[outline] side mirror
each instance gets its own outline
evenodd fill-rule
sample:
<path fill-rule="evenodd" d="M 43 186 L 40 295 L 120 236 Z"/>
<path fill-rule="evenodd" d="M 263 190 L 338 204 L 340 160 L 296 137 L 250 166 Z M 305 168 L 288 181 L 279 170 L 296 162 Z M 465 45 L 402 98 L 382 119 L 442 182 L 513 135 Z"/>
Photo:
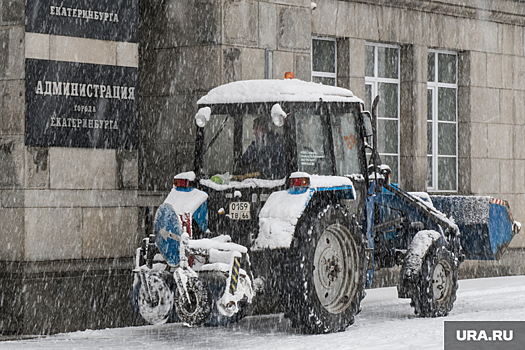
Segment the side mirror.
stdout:
<path fill-rule="evenodd" d="M 272 107 L 271 111 L 272 123 L 278 127 L 282 127 L 284 125 L 287 114 L 283 111 L 280 105 L 281 104 L 274 104 Z"/>
<path fill-rule="evenodd" d="M 209 107 L 204 107 L 199 109 L 195 117 L 195 120 L 198 127 L 203 128 L 209 120 L 211 115 L 211 108 Z"/>

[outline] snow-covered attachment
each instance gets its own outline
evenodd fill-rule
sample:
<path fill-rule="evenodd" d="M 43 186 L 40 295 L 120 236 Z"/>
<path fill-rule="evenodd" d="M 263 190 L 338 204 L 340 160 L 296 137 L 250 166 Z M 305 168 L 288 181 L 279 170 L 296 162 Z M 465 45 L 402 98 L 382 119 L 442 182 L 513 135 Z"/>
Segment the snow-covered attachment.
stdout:
<path fill-rule="evenodd" d="M 229 236 L 220 236 L 210 239 L 191 240 L 185 229 L 180 238 L 179 253 L 179 260 L 177 267 L 171 266 L 158 253 L 153 260 L 135 268 L 134 301 L 139 312 L 147 322 L 154 324 L 163 323 L 167 321 L 171 315 L 177 315 L 172 319 L 177 319 L 191 326 L 206 324 L 213 325 L 221 325 L 236 321 L 242 317 L 243 308 L 253 300 L 254 293 L 249 272 L 241 268 L 241 262 L 245 265 L 248 261 L 246 248 L 232 242 Z M 145 244 L 151 248 L 152 235 Z M 143 254 L 142 250 L 138 248 L 137 255 Z M 137 262 L 141 261 L 141 257 L 137 256 Z"/>
<path fill-rule="evenodd" d="M 520 223 L 514 221 L 512 215 L 508 202 L 486 196 L 431 196 L 432 203 L 436 209 L 444 213 L 455 221 L 458 226 L 461 233 L 460 240 L 463 253 L 466 259 L 473 260 L 495 260 L 499 259 L 506 249 L 514 235 L 518 233 L 521 227 Z"/>
<path fill-rule="evenodd" d="M 205 324 L 223 324 L 233 321 L 232 317 L 239 313 L 242 303 L 247 304 L 251 303 L 254 293 L 252 289 L 251 280 L 246 271 L 240 268 L 242 260 L 246 260 L 247 248 L 231 242 L 230 236 L 220 236 L 210 239 L 193 240 L 184 232 L 181 242 L 179 267 L 174 271 L 174 278 L 177 288 L 175 295 L 175 304 L 178 316 L 182 321 L 191 326 Z"/>
<path fill-rule="evenodd" d="M 150 323 L 164 323 L 171 317 L 192 326 L 204 324 L 217 325 L 236 321 L 242 317 L 245 306 L 251 302 L 254 295 L 250 274 L 248 252 L 246 247 L 231 242 L 230 236 L 222 235 L 209 239 L 192 239 L 192 231 L 196 229 L 207 232 L 207 204 L 208 194 L 189 185 L 195 180 L 195 174 L 191 172 L 177 174 L 174 179 L 174 187 L 162 205 L 158 208 L 155 218 L 155 234 L 145 239 L 142 248 L 137 249 L 134 290 L 134 302 L 141 315 Z"/>

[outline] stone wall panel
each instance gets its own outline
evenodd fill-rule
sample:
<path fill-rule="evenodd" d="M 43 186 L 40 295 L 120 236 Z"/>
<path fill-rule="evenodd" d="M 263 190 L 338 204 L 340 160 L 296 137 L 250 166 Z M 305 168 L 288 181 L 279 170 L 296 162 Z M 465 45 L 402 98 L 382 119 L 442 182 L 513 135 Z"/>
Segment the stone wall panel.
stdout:
<path fill-rule="evenodd" d="M 50 50 L 50 35 L 46 34 L 34 33 L 29 33 L 25 32 L 25 57 L 28 58 L 38 59 L 45 60 L 49 60 Z"/>
<path fill-rule="evenodd" d="M 88 259 L 95 258 L 108 258 L 131 257 L 140 243 L 138 237 L 137 225 L 138 221 L 138 208 L 131 208 L 120 207 L 116 208 L 86 208 L 82 209 L 82 258 Z"/>
<path fill-rule="evenodd" d="M 74 259 L 80 259 L 82 248 L 82 209 L 78 208 L 27 208 L 25 214 L 25 259 L 31 261 Z"/>
<path fill-rule="evenodd" d="M 515 159 L 525 159 L 525 126 L 521 125 L 520 125 L 513 127 L 513 145 L 514 143 L 513 154 Z"/>
<path fill-rule="evenodd" d="M 259 49 L 244 48 L 241 53 L 242 75 L 242 80 L 263 79 L 265 78 L 265 50 Z"/>
<path fill-rule="evenodd" d="M 178 143 L 169 143 L 143 142 L 139 151 L 139 190 L 156 192 L 160 191 L 162 192 L 169 191 L 173 185 L 173 176 L 180 172 L 190 171 L 194 170 L 193 163 L 194 150 L 195 148 L 194 144 Z"/>
<path fill-rule="evenodd" d="M 516 70 L 514 66 L 515 60 L 513 56 L 506 55 L 502 55 L 502 87 L 506 89 L 512 89 L 514 85 L 514 79 Z"/>
<path fill-rule="evenodd" d="M 482 36 L 482 50 L 486 52 L 495 53 L 501 53 L 501 45 L 499 39 L 500 38 L 499 33 L 499 29 L 498 24 L 494 22 L 485 21 L 480 24 L 480 32 Z"/>
<path fill-rule="evenodd" d="M 474 195 L 488 195 L 494 193 L 500 193 L 500 167 L 499 160 L 495 159 L 482 159 L 472 158 L 471 161 L 472 168 L 471 173 L 471 190 Z"/>
<path fill-rule="evenodd" d="M 247 0 L 224 0 L 224 10 L 223 14 L 224 18 L 223 22 L 224 44 L 237 44 L 251 46 L 256 46 L 258 42 L 259 31 L 258 26 L 258 2 Z"/>
<path fill-rule="evenodd" d="M 338 7 L 337 12 L 336 30 L 335 35 L 340 38 L 342 37 L 347 38 L 356 36 L 356 20 L 355 3 L 343 1 L 338 1 L 337 4 Z M 316 10 L 315 9 L 314 14 Z"/>
<path fill-rule="evenodd" d="M 470 58 L 471 62 L 470 67 L 471 67 L 470 72 L 470 80 L 471 86 L 483 87 L 487 86 L 487 54 L 485 53 L 474 51 L 470 51 Z"/>
<path fill-rule="evenodd" d="M 1 166 L 0 171 L 0 189 L 8 189 L 21 188 L 24 183 L 24 146 L 20 137 L 12 136 L 0 137 L 0 162 Z"/>
<path fill-rule="evenodd" d="M 1 225 L 0 244 L 0 261 L 19 261 L 24 259 L 25 229 L 24 219 L 25 213 L 24 208 L 4 208 L 0 207 L 0 221 Z"/>
<path fill-rule="evenodd" d="M 120 190 L 134 190 L 138 189 L 138 151 L 134 150 L 133 151 L 125 150 L 117 150 L 117 180 L 118 184 L 117 188 Z"/>
<path fill-rule="evenodd" d="M 515 56 L 514 59 L 514 65 L 513 63 L 514 70 L 513 75 L 514 73 L 514 78 L 513 82 L 514 84 L 513 89 L 524 91 L 525 89 L 525 57 L 521 56 Z"/>
<path fill-rule="evenodd" d="M 259 31 L 259 47 L 264 49 L 268 48 L 273 50 L 277 49 L 277 5 L 260 1 L 259 4 L 259 16 L 258 20 L 259 26 L 258 25 Z"/>
<path fill-rule="evenodd" d="M 357 34 L 356 37 L 371 41 L 375 41 L 379 40 L 379 25 L 378 14 L 376 10 L 376 7 L 368 4 L 356 3 L 355 6 L 355 11 L 360 15 L 356 17 L 356 30 Z"/>
<path fill-rule="evenodd" d="M 49 169 L 49 149 L 40 147 L 26 147 L 25 160 L 25 184 L 26 188 L 48 189 L 50 184 Z"/>
<path fill-rule="evenodd" d="M 2 25 L 24 25 L 25 13 L 25 0 L 5 0 L 0 2 L 0 17 Z"/>
<path fill-rule="evenodd" d="M 488 157 L 494 159 L 513 159 L 513 126 L 511 125 L 493 124 L 489 124 L 488 129 Z"/>
<path fill-rule="evenodd" d="M 333 0 L 321 0 L 316 3 L 318 6 L 316 10 L 312 11 L 312 33 L 315 35 L 334 36 L 336 35 L 338 18 L 338 4 L 341 1 Z"/>
<path fill-rule="evenodd" d="M 514 99 L 514 94 L 512 90 L 501 89 L 499 98 L 500 104 L 500 122 L 504 124 L 515 124 L 515 116 L 514 103 L 513 97 Z"/>
<path fill-rule="evenodd" d="M 503 70 L 502 55 L 496 54 L 490 54 L 490 52 L 487 56 L 487 86 L 493 88 L 503 88 Z"/>
<path fill-rule="evenodd" d="M 471 141 L 470 154 L 464 155 L 465 156 L 469 156 L 477 158 L 487 158 L 488 156 L 489 143 L 488 134 L 488 129 L 489 125 L 484 123 L 469 123 L 472 131 L 471 136 Z M 458 135 L 463 135 L 460 131 Z"/>
<path fill-rule="evenodd" d="M 274 78 L 279 79 L 283 79 L 286 72 L 292 72 L 294 68 L 294 53 L 290 52 L 280 51 L 274 51 Z"/>
<path fill-rule="evenodd" d="M 349 64 L 349 73 L 351 77 L 365 77 L 365 40 L 354 39 L 350 39 L 349 42 L 350 49 Z"/>
<path fill-rule="evenodd" d="M 25 85 L 24 80 L 0 80 L 0 134 L 24 134 L 25 118 Z"/>
<path fill-rule="evenodd" d="M 10 28 L 0 29 L 0 46 L 3 50 L 0 50 L 0 80 L 5 80 L 24 79 L 25 75 L 24 53 L 25 37 L 24 27 L 8 27 Z"/>
<path fill-rule="evenodd" d="M 383 42 L 399 43 L 401 30 L 400 27 L 400 20 L 399 22 L 400 11 L 399 9 L 385 6 L 383 6 L 380 11 L 379 24 L 379 40 Z"/>
<path fill-rule="evenodd" d="M 279 9 L 278 24 L 278 50 L 286 50 L 309 51 L 311 47 L 311 39 L 312 27 L 311 12 L 309 9 L 292 7 L 282 7 Z"/>
<path fill-rule="evenodd" d="M 472 87 L 471 90 L 471 118 L 472 122 L 497 122 L 499 119 L 499 90 L 495 89 Z"/>
<path fill-rule="evenodd" d="M 76 189 L 80 190 L 91 189 L 115 189 L 117 180 L 116 171 L 117 170 L 115 150 L 93 149 L 69 148 L 62 148 L 54 147 L 49 149 L 50 185 L 50 189 Z"/>
<path fill-rule="evenodd" d="M 307 81 L 311 80 L 311 56 L 308 54 L 295 53 L 295 61 L 294 70 L 296 79 Z M 278 79 L 283 77 L 274 77 Z"/>

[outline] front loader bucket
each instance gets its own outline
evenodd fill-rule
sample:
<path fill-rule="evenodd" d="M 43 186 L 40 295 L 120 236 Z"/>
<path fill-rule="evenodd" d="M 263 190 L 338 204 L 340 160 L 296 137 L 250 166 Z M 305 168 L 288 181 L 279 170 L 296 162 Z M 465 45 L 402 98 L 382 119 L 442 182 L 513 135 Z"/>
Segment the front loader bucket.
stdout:
<path fill-rule="evenodd" d="M 518 228 L 514 223 L 510 209 L 507 202 L 486 196 L 431 196 L 432 202 L 435 208 L 450 217 L 454 219 L 459 228 L 461 245 L 465 259 L 472 260 L 498 260 L 506 249 L 512 238 L 517 232 Z"/>

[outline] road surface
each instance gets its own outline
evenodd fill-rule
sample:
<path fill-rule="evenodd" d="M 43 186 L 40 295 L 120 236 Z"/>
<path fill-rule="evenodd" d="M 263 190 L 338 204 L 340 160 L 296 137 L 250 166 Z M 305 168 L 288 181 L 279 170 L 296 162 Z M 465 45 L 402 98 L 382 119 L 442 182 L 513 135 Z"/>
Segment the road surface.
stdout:
<path fill-rule="evenodd" d="M 272 315 L 246 318 L 239 323 L 227 327 L 211 328 L 203 327 L 189 328 L 180 324 L 172 324 L 67 333 L 34 339 L 0 342 L 0 349 L 16 349 L 89 350 L 93 349 L 112 350 L 149 349 L 153 350 L 198 349 L 228 350 L 285 349 L 295 350 L 314 349 L 369 349 L 373 350 L 418 349 L 443 349 L 443 329 L 445 320 L 466 321 L 525 321 L 525 276 L 515 276 L 481 279 L 461 280 L 454 308 L 449 316 L 444 318 L 419 318 L 415 316 L 409 300 L 398 299 L 395 287 L 367 290 L 367 295 L 362 304 L 362 311 L 356 318 L 356 322 L 344 332 L 325 335 L 303 335 L 296 332 L 282 315 Z"/>

